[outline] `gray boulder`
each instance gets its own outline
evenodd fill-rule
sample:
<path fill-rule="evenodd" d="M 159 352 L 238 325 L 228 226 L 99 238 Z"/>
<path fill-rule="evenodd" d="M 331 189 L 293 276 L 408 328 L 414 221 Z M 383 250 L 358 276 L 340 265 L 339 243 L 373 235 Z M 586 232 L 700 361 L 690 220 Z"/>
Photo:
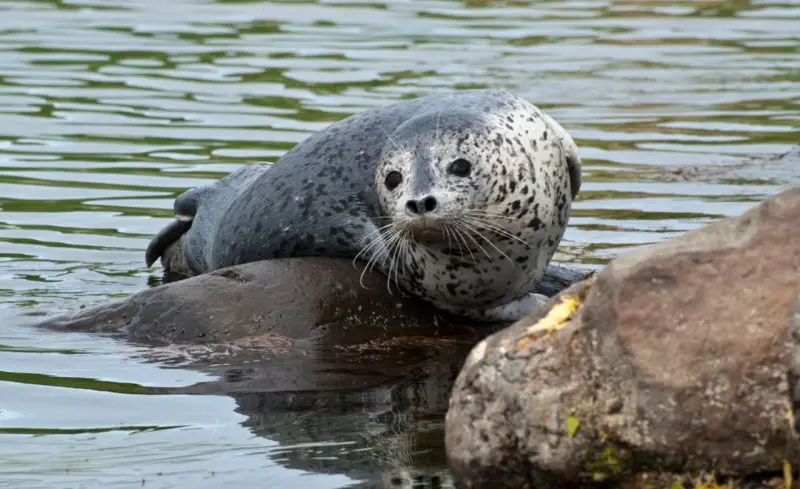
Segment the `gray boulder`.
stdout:
<path fill-rule="evenodd" d="M 566 289 L 546 307 L 483 340 L 471 351 L 453 388 L 446 420 L 447 456 L 457 487 L 499 489 L 589 487 L 611 483 L 618 487 L 670 487 L 674 480 L 667 474 L 698 477 L 704 474 L 742 478 L 762 473 L 778 473 L 800 461 L 800 444 L 792 416 L 791 380 L 797 410 L 800 330 L 794 326 L 794 356 L 787 321 L 800 289 L 800 187 L 774 196 L 739 217 L 722 220 L 669 241 L 637 249 L 619 257 L 595 277 Z"/>

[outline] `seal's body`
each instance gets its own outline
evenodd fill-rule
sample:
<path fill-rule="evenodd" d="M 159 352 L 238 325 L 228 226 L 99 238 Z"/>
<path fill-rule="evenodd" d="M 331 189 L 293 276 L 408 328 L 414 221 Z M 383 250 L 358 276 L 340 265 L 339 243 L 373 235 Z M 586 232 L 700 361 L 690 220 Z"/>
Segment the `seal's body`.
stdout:
<path fill-rule="evenodd" d="M 581 184 L 580 162 L 574 142 L 560 125 L 527 101 L 501 90 L 472 90 L 429 96 L 355 114 L 314 134 L 281 157 L 275 164 L 247 165 L 210 186 L 189 190 L 175 200 L 176 221 L 156 235 L 147 252 L 148 267 L 178 238 L 183 267 L 199 274 L 236 264 L 278 257 L 325 256 L 360 258 L 379 269 L 393 283 L 447 311 L 477 319 L 515 319 L 531 311 L 542 299 L 530 293 L 545 271 L 566 228 L 571 204 Z"/>

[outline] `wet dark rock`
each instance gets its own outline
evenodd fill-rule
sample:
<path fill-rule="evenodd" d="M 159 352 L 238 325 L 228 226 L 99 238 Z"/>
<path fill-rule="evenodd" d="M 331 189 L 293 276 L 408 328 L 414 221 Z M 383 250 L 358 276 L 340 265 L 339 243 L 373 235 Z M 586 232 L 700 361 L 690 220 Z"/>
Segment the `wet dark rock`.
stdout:
<path fill-rule="evenodd" d="M 408 367 L 438 357 L 444 350 L 450 356 L 455 345 L 467 349 L 482 337 L 502 325 L 468 324 L 461 319 L 441 312 L 414 296 L 388 292 L 385 277 L 375 272 L 361 275 L 361 268 L 348 260 L 327 258 L 292 258 L 243 264 L 151 288 L 121 300 L 42 320 L 37 326 L 60 330 L 110 333 L 134 342 L 155 346 L 146 354 L 150 359 L 203 366 L 228 378 L 227 366 L 247 364 L 249 373 L 229 382 L 194 386 L 194 392 L 247 391 L 255 384 L 272 391 L 338 389 L 382 383 L 409 376 Z M 537 291 L 552 296 L 567 286 L 586 277 L 588 273 L 552 265 Z"/>
<path fill-rule="evenodd" d="M 737 218 L 726 219 L 669 241 L 637 249 L 619 257 L 598 275 L 565 290 L 546 307 L 485 339 L 472 350 L 454 386 L 446 421 L 446 443 L 449 464 L 458 488 L 545 488 L 590 487 L 609 483 L 617 487 L 635 487 L 647 473 L 697 475 L 708 473 L 738 478 L 761 473 L 782 472 L 784 461 L 798 466 L 800 443 L 791 419 L 790 367 L 794 361 L 794 399 L 797 403 L 798 339 L 797 319 L 794 315 L 794 352 L 786 322 L 800 289 L 800 187 L 778 194 Z"/>
<path fill-rule="evenodd" d="M 362 275 L 361 263 L 354 265 L 350 260 L 330 258 L 290 258 L 242 264 L 151 288 L 127 298 L 45 320 L 38 326 L 65 330 L 95 332 L 118 332 L 135 341 L 155 345 L 179 344 L 208 345 L 227 343 L 261 348 L 279 346 L 282 351 L 290 339 L 318 340 L 322 337 L 341 347 L 389 338 L 396 342 L 400 332 L 426 332 L 425 336 L 435 336 L 439 328 L 466 324 L 464 320 L 439 311 L 416 297 L 400 292 L 394 286 L 388 291 L 385 277 L 375 272 Z M 551 296 L 570 285 L 587 277 L 591 272 L 551 265 L 535 292 Z"/>

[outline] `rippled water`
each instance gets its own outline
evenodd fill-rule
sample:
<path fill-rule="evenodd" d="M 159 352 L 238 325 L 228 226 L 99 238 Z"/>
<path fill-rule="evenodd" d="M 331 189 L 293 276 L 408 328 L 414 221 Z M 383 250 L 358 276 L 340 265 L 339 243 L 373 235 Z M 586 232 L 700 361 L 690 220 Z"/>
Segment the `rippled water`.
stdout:
<path fill-rule="evenodd" d="M 373 462 L 375 442 L 353 434 L 345 417 L 252 418 L 241 400 L 225 396 L 153 395 L 152 387 L 188 385 L 208 378 L 206 374 L 141 361 L 138 348 L 99 336 L 35 332 L 18 324 L 17 315 L 32 308 L 63 310 L 143 290 L 157 274 L 144 268 L 143 251 L 151 235 L 170 220 L 173 198 L 187 188 L 212 181 L 243 164 L 274 159 L 315 130 L 356 111 L 454 88 L 503 87 L 527 97 L 559 120 L 582 147 L 586 181 L 558 260 L 597 266 L 632 245 L 665 239 L 724 216 L 736 215 L 781 187 L 784 182 L 665 180 L 664 167 L 733 163 L 752 156 L 782 152 L 797 142 L 800 117 L 800 3 L 791 0 L 757 1 L 486 1 L 288 2 L 173 0 L 5 0 L 0 3 L 0 401 L 0 488 L 142 487 L 218 488 L 241 482 L 249 487 L 340 487 L 360 481 L 419 487 L 448 485 L 439 445 L 418 440 L 404 448 L 417 453 L 410 465 L 400 453 L 392 473 Z M 414 422 L 440 426 L 439 418 Z"/>

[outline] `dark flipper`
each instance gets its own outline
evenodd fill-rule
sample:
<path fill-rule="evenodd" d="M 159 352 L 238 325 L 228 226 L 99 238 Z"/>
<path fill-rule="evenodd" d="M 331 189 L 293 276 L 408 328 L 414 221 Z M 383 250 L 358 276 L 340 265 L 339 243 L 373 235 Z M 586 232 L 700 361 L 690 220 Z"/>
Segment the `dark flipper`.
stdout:
<path fill-rule="evenodd" d="M 180 217 L 166 226 L 158 233 L 153 238 L 148 245 L 145 256 L 146 260 L 146 264 L 149 269 L 163 254 L 168 247 L 179 239 L 184 234 L 188 231 L 192 224 L 192 220 L 184 220 Z"/>
<path fill-rule="evenodd" d="M 572 198 L 574 200 L 579 191 L 582 183 L 581 166 L 581 161 L 577 153 L 569 152 L 567 158 L 568 167 Z"/>
<path fill-rule="evenodd" d="M 562 126 L 548 115 L 544 113 L 540 114 L 545 121 L 557 134 L 562 142 L 562 146 L 566 154 L 567 167 L 570 181 L 570 188 L 573 201 L 579 191 L 582 184 L 582 165 L 577 146 L 572 138 Z"/>
<path fill-rule="evenodd" d="M 149 269 L 164 253 L 169 246 L 178 240 L 190 229 L 198 208 L 198 200 L 208 191 L 209 187 L 199 187 L 188 190 L 177 197 L 174 203 L 174 211 L 177 219 L 165 227 L 153 237 L 148 246 L 145 254 L 146 264 Z"/>
<path fill-rule="evenodd" d="M 536 285 L 534 292 L 540 294 L 550 297 L 554 296 L 563 290 L 572 285 L 588 278 L 594 274 L 594 270 L 586 270 L 575 268 L 568 268 L 568 267 L 550 263 L 545 274 Z"/>

